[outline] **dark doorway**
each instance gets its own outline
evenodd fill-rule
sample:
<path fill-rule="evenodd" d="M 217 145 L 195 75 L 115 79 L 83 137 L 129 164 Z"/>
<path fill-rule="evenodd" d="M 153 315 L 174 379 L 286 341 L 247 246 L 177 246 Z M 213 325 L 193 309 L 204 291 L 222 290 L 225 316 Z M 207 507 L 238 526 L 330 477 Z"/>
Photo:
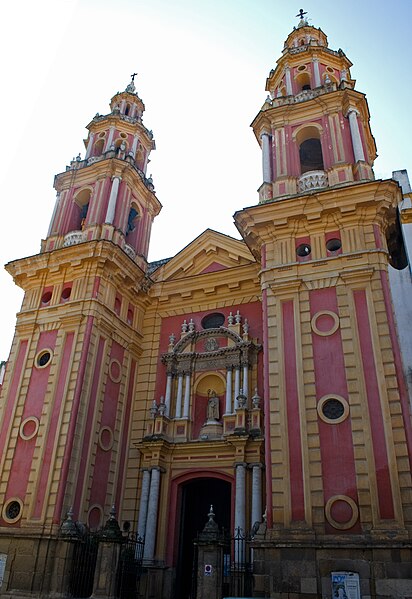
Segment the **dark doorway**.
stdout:
<path fill-rule="evenodd" d="M 194 552 L 193 543 L 198 533 L 202 531 L 208 519 L 207 515 L 212 504 L 215 515 L 215 520 L 220 529 L 230 530 L 231 524 L 231 484 L 220 479 L 210 478 L 199 478 L 181 485 L 180 494 L 180 528 L 179 533 L 178 556 L 176 567 L 175 599 L 189 599 L 191 595 L 192 572 Z"/>

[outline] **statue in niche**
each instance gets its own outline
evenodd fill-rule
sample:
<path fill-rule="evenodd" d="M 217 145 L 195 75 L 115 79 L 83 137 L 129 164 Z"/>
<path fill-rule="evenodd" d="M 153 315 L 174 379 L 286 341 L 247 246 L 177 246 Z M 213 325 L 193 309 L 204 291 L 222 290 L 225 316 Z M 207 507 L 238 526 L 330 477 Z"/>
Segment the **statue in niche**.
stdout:
<path fill-rule="evenodd" d="M 219 399 L 216 394 L 215 390 L 209 390 L 209 397 L 207 407 L 207 421 L 219 421 Z"/>

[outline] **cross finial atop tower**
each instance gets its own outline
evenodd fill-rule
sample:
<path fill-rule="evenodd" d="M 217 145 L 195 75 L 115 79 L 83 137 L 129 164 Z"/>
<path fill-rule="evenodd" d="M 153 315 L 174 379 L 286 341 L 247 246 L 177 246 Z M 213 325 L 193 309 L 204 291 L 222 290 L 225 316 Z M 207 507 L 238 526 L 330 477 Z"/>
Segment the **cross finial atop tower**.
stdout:
<path fill-rule="evenodd" d="M 303 12 L 305 11 L 301 8 L 299 11 L 299 13 L 295 16 L 298 17 L 302 20 L 304 19 L 304 15 L 308 14 L 307 12 Z"/>
<path fill-rule="evenodd" d="M 126 91 L 130 93 L 135 93 L 136 89 L 134 84 L 134 80 L 137 75 L 137 73 L 133 73 L 131 76 L 131 81 L 126 88 L 125 92 Z"/>

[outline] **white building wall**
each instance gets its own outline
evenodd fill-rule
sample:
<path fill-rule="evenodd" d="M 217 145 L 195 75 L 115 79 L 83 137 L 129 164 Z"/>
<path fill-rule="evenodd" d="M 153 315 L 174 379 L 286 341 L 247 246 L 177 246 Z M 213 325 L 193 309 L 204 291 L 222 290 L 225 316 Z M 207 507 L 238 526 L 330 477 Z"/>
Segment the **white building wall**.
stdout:
<path fill-rule="evenodd" d="M 404 370 L 408 388 L 410 401 L 412 406 L 412 224 L 403 224 L 402 229 L 406 253 L 408 258 L 408 266 L 401 271 L 389 266 L 389 277 L 397 327 Z M 409 197 L 405 197 L 406 194 L 410 194 L 411 190 L 408 175 L 406 170 L 392 172 L 392 178 L 397 181 L 401 185 L 404 199 L 399 207 L 400 211 L 411 208 L 411 201 Z"/>

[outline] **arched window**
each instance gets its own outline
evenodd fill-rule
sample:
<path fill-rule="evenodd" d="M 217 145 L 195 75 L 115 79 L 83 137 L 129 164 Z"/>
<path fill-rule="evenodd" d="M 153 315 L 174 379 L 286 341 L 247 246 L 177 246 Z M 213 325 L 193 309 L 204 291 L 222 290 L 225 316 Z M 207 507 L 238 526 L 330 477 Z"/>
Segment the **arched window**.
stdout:
<path fill-rule="evenodd" d="M 125 113 L 124 113 L 127 117 L 130 114 L 131 108 L 130 104 L 128 103 L 127 102 L 125 109 Z"/>

